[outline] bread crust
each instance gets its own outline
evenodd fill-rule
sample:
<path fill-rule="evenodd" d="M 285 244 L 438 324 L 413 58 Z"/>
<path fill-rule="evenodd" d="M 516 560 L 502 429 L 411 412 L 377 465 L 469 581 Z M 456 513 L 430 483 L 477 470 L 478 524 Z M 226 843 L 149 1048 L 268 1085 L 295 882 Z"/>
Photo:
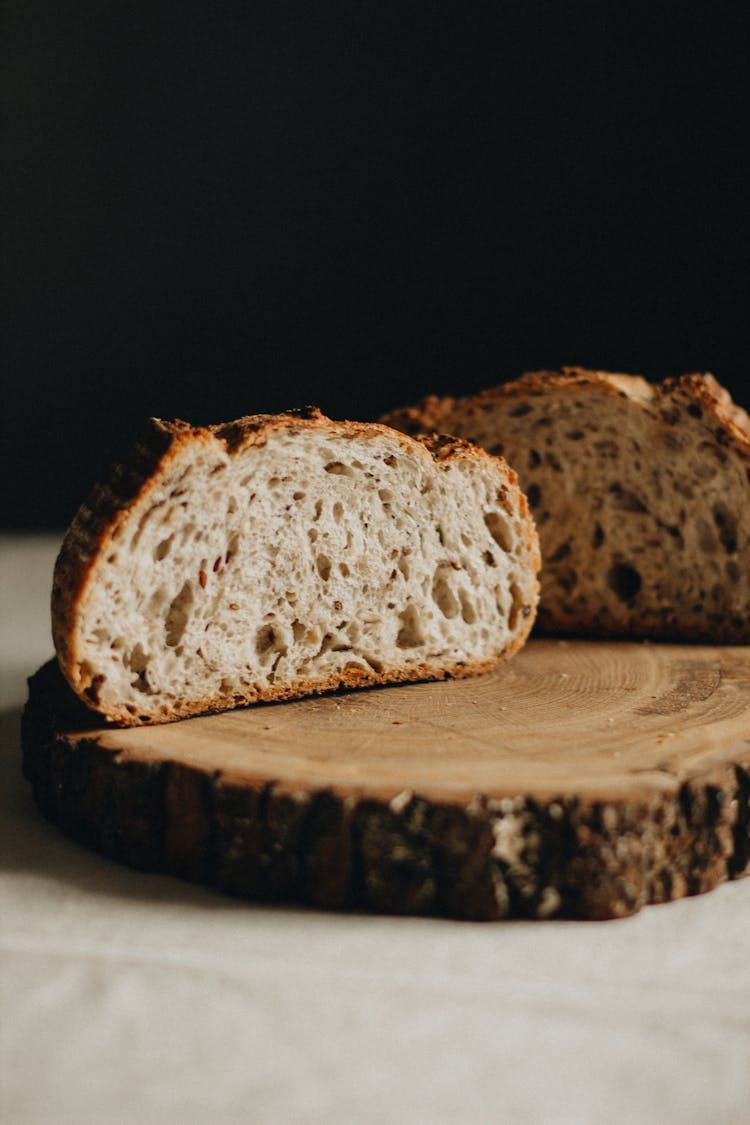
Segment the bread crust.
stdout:
<path fill-rule="evenodd" d="M 625 398 L 637 408 L 655 417 L 666 429 L 676 424 L 679 405 L 685 406 L 706 430 L 706 439 L 734 452 L 744 464 L 750 483 L 750 417 L 711 373 L 691 373 L 652 384 L 641 376 L 606 372 L 578 367 L 564 367 L 559 370 L 530 371 L 517 379 L 462 398 L 428 396 L 416 405 L 395 410 L 384 415 L 381 421 L 412 435 L 443 430 L 467 433 L 463 421 L 483 411 L 491 411 L 497 402 L 544 397 L 550 394 L 580 394 Z M 664 616 L 651 612 L 630 615 L 626 628 L 598 623 L 593 629 L 590 621 L 558 614 L 542 598 L 536 623 L 541 630 L 607 637 L 629 635 L 637 637 L 673 638 L 697 642 L 747 643 L 750 639 L 750 620 L 738 624 L 728 620 L 718 632 L 699 625 L 686 624 L 677 629 L 668 624 Z"/>
<path fill-rule="evenodd" d="M 217 445 L 229 458 L 251 445 L 263 446 L 275 430 L 293 435 L 304 430 L 333 431 L 352 440 L 395 438 L 410 455 L 440 462 L 483 459 L 497 472 L 499 459 L 503 487 L 517 492 L 525 546 L 537 577 L 541 563 L 537 531 L 525 497 L 518 487 L 517 475 L 504 460 L 491 456 L 468 441 L 437 434 L 415 438 L 382 424 L 331 420 L 316 407 L 310 406 L 275 415 L 250 415 L 229 423 L 197 428 L 181 420 L 171 422 L 152 418 L 128 462 L 114 466 L 105 480 L 96 486 L 80 509 L 64 539 L 55 567 L 51 600 L 52 633 L 59 667 L 73 690 L 91 710 L 99 711 L 95 691 L 80 672 L 81 655 L 78 616 L 91 583 L 97 582 L 97 562 L 106 555 L 135 505 L 140 505 L 156 488 L 186 445 Z M 266 690 L 251 689 L 230 699 L 218 693 L 195 700 L 182 699 L 172 704 L 163 703 L 157 715 L 136 715 L 122 707 L 106 707 L 105 718 L 122 725 L 144 725 L 222 711 L 251 703 L 282 701 L 336 690 L 417 681 L 457 678 L 479 674 L 510 658 L 525 642 L 533 624 L 540 586 L 535 576 L 532 612 L 522 620 L 516 635 L 499 656 L 469 663 L 425 663 L 402 669 L 385 669 L 379 673 L 355 667 L 323 678 L 312 678 L 293 688 L 276 685 Z"/>

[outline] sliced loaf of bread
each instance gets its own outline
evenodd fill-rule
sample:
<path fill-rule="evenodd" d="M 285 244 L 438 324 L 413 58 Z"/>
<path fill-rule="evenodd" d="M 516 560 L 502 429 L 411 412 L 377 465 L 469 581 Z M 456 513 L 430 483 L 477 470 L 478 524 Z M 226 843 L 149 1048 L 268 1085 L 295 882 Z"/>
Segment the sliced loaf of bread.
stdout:
<path fill-rule="evenodd" d="M 491 453 L 504 455 L 517 471 L 536 518 L 543 556 L 542 588 L 538 621 L 540 629 L 595 635 L 630 635 L 723 643 L 750 641 L 750 419 L 711 375 L 689 375 L 652 385 L 640 377 L 566 368 L 561 371 L 534 373 L 466 399 L 428 398 L 417 406 L 395 411 L 382 420 L 408 433 L 443 432 L 475 441 Z"/>
<path fill-rule="evenodd" d="M 486 670 L 521 647 L 534 621 L 538 592 L 539 548 L 534 523 L 511 468 L 468 443 L 449 439 L 415 440 L 382 425 L 332 421 L 313 408 L 288 414 L 251 417 L 210 429 L 154 420 L 130 463 L 117 469 L 81 509 L 65 539 L 56 566 L 52 599 L 53 634 L 60 667 L 75 693 L 107 719 L 129 725 L 169 720 L 256 702 L 286 699 L 339 688 L 461 676 Z"/>

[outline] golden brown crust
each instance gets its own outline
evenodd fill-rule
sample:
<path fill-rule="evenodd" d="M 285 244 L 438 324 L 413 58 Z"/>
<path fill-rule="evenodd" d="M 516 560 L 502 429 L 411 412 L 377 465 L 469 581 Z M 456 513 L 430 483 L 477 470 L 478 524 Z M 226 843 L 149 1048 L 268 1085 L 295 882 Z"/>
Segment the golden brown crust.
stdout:
<path fill-rule="evenodd" d="M 157 485 L 187 443 L 218 444 L 230 457 L 248 445 L 263 445 L 273 431 L 331 430 L 351 439 L 397 438 L 407 449 L 421 457 L 428 453 L 435 461 L 484 459 L 496 469 L 500 460 L 506 481 L 500 490 L 517 489 L 517 476 L 508 464 L 465 440 L 440 436 L 414 438 L 382 424 L 330 420 L 316 407 L 310 406 L 276 415 L 250 415 L 226 424 L 196 428 L 185 422 L 151 419 L 129 462 L 114 466 L 103 483 L 97 485 L 77 514 L 63 542 L 55 567 L 51 602 L 53 639 L 59 665 L 70 686 L 91 709 L 96 710 L 96 693 L 81 681 L 76 620 L 89 583 L 96 580 L 96 562 L 115 540 L 132 507 L 142 502 Z M 127 725 L 169 721 L 253 703 L 285 700 L 347 688 L 434 679 L 457 678 L 481 673 L 513 655 L 525 643 L 535 618 L 532 611 L 517 636 L 499 656 L 472 663 L 446 664 L 443 668 L 425 664 L 405 669 L 369 673 L 359 668 L 346 670 L 323 679 L 311 680 L 294 689 L 277 685 L 266 691 L 251 690 L 231 702 L 220 693 L 194 701 L 182 700 L 165 705 L 158 716 L 135 716 L 126 709 L 108 708 L 108 719 Z M 537 574 L 541 565 L 537 533 L 524 495 L 518 492 L 518 507 L 524 521 L 524 542 Z"/>

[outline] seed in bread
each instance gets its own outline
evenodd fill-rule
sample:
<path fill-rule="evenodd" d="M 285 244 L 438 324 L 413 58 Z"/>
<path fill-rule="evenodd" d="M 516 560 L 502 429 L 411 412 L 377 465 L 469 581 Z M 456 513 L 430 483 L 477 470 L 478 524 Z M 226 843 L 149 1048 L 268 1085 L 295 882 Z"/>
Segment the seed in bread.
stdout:
<path fill-rule="evenodd" d="M 115 471 L 80 511 L 66 537 L 56 566 L 52 603 L 54 639 L 61 669 L 77 695 L 108 719 L 129 725 L 173 719 L 260 701 L 287 699 L 339 688 L 459 676 L 482 671 L 519 649 L 532 627 L 538 595 L 538 541 L 532 517 L 511 468 L 468 443 L 447 439 L 414 440 L 382 425 L 334 422 L 311 408 L 304 412 L 247 418 L 211 429 L 154 421 L 130 464 Z"/>
<path fill-rule="evenodd" d="M 711 375 L 688 375 L 653 385 L 639 377 L 567 368 L 559 372 L 533 373 L 470 398 L 427 398 L 420 405 L 391 413 L 383 420 L 407 433 L 440 431 L 475 441 L 491 453 L 503 454 L 515 469 L 537 520 L 543 556 L 542 585 L 538 624 L 541 629 L 593 635 L 627 635 L 726 643 L 750 641 L 750 419 Z"/>

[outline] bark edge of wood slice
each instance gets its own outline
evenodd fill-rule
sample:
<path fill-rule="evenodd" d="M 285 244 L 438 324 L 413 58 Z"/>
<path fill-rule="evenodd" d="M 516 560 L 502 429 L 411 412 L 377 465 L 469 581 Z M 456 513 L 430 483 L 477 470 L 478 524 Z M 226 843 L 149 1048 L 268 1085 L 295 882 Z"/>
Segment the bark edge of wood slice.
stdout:
<path fill-rule="evenodd" d="M 644 906 L 704 892 L 750 871 L 750 648 L 532 639 L 512 663 L 473 679 L 344 693 L 130 730 L 103 726 L 73 697 L 52 660 L 31 678 L 22 724 L 23 768 L 42 814 L 84 845 L 141 870 L 165 872 L 258 902 L 297 902 L 319 907 L 485 920 L 512 918 L 606 919 L 630 915 Z"/>

